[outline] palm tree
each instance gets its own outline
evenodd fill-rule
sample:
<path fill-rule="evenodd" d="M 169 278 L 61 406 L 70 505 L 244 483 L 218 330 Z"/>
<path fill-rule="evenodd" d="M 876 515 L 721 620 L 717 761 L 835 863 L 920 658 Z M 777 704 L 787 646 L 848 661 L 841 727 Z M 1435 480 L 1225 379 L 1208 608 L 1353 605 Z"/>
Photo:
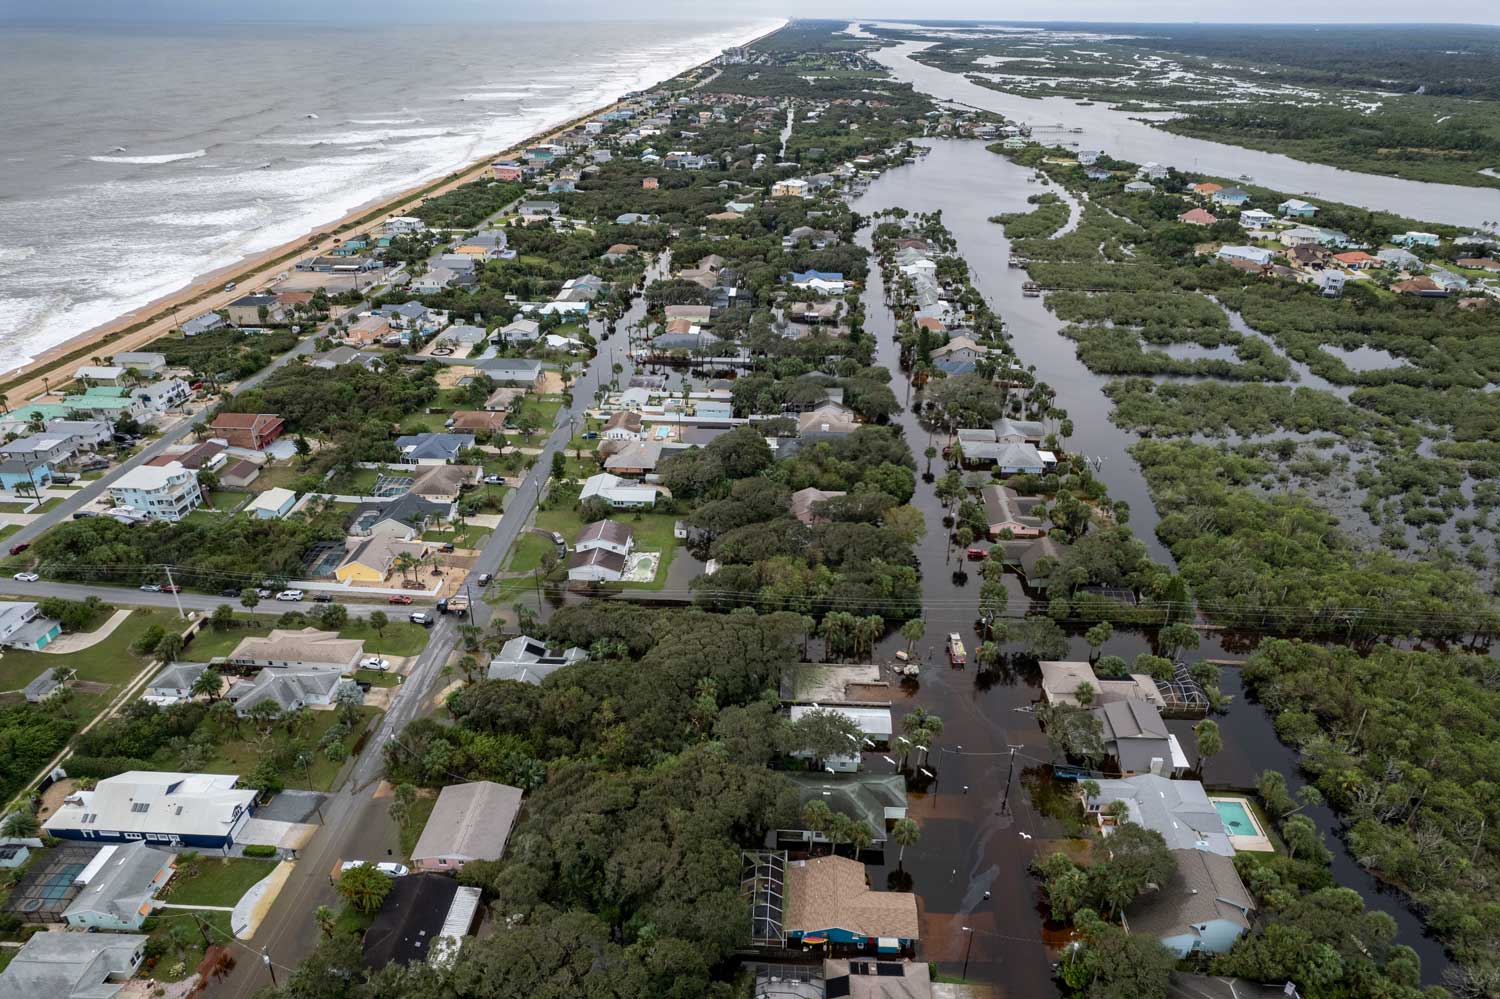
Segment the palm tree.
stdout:
<path fill-rule="evenodd" d="M 315 910 L 313 915 L 316 923 L 327 939 L 332 938 L 336 924 L 336 915 L 332 909 L 325 905 L 319 905 Z"/>
<path fill-rule="evenodd" d="M 914 618 L 904 623 L 900 630 L 902 635 L 907 641 L 907 653 L 911 652 L 916 642 L 920 640 L 925 634 L 925 624 L 921 618 Z"/>
<path fill-rule="evenodd" d="M 11 813 L 0 826 L 0 833 L 8 837 L 21 838 L 31 838 L 37 836 L 40 830 L 40 824 L 35 814 L 26 807 L 22 807 Z"/>
<path fill-rule="evenodd" d="M 397 554 L 394 560 L 394 567 L 401 575 L 404 581 L 409 582 L 411 573 L 420 562 L 412 553 L 403 551 Z"/>
<path fill-rule="evenodd" d="M 819 799 L 810 800 L 803 808 L 802 813 L 803 823 L 809 831 L 817 834 L 828 835 L 834 823 L 834 814 L 826 802 Z"/>
<path fill-rule="evenodd" d="M 857 860 L 860 852 L 870 847 L 874 841 L 874 833 L 868 823 L 862 820 L 855 821 L 851 820 L 848 830 L 848 840 L 853 847 L 852 856 Z"/>
<path fill-rule="evenodd" d="M 920 827 L 916 821 L 910 818 L 903 818 L 895 822 L 891 830 L 891 839 L 899 846 L 898 859 L 898 870 L 904 862 L 904 851 L 907 846 L 915 845 L 920 838 L 921 832 Z"/>
<path fill-rule="evenodd" d="M 211 668 L 206 668 L 195 679 L 190 688 L 190 694 L 196 697 L 200 696 L 207 697 L 212 703 L 218 700 L 222 682 L 221 673 Z"/>
<path fill-rule="evenodd" d="M 941 735 L 944 726 L 941 717 L 930 712 L 924 707 L 918 706 L 905 716 L 902 721 L 903 732 L 916 744 L 928 746 L 924 760 L 930 757 L 931 742 Z"/>

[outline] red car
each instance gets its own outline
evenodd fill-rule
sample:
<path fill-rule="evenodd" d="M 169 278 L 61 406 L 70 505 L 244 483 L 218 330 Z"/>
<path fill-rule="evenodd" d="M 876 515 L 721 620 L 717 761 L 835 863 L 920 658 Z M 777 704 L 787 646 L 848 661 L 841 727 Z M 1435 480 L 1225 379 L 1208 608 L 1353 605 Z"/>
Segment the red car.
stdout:
<path fill-rule="evenodd" d="M 413 598 L 409 596 L 400 594 L 389 597 L 388 604 L 404 605 L 408 605 L 413 602 Z"/>
<path fill-rule="evenodd" d="M 10 547 L 9 554 L 12 556 L 18 555 L 30 548 L 29 543 L 19 543 Z"/>
<path fill-rule="evenodd" d="M 161 588 L 161 592 L 177 594 L 175 593 L 180 593 L 182 588 L 178 585 L 172 584 L 164 584 Z"/>
<path fill-rule="evenodd" d="M 988 553 L 985 549 L 976 547 L 969 547 L 966 552 L 967 559 L 971 561 L 982 561 L 987 558 Z"/>

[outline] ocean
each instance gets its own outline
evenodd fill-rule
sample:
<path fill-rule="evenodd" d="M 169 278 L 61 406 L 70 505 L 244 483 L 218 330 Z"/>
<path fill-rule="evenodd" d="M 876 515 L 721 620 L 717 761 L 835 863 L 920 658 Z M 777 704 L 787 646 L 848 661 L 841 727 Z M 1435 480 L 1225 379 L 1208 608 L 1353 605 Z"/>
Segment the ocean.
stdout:
<path fill-rule="evenodd" d="M 20 367 L 43 351 L 253 253 L 289 241 L 366 203 L 436 177 L 634 90 L 647 87 L 782 23 L 744 18 L 713 21 L 463 24 L 415 26 L 259 25 L 6 27 L 0 34 L 0 134 L 7 138 L 0 150 L 0 372 Z"/>

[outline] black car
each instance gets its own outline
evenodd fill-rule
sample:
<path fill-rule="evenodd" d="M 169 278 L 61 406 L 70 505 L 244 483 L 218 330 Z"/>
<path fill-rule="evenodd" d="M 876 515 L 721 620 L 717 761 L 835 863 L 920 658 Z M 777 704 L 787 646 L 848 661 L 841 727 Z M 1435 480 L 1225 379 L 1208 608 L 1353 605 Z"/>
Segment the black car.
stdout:
<path fill-rule="evenodd" d="M 313 601 L 320 603 L 332 603 L 334 598 L 330 594 L 322 593 L 318 593 L 313 596 Z"/>
<path fill-rule="evenodd" d="M 219 596 L 224 597 L 238 597 L 241 592 L 240 590 L 231 588 L 226 588 L 219 591 Z"/>

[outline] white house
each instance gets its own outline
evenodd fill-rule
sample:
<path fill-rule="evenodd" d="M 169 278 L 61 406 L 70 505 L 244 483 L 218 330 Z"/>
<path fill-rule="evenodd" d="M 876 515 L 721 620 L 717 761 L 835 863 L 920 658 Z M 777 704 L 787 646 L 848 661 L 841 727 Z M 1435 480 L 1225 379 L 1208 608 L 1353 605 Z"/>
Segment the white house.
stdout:
<path fill-rule="evenodd" d="M 57 621 L 41 616 L 38 603 L 26 601 L 0 601 L 0 646 L 28 651 L 40 651 L 60 635 L 60 625 Z"/>
<path fill-rule="evenodd" d="M 104 846 L 74 880 L 85 886 L 63 913 L 63 919 L 72 928 L 86 930 L 137 931 L 158 906 L 155 897 L 175 872 L 174 854 L 149 847 L 142 842 Z"/>
<path fill-rule="evenodd" d="M 1268 249 L 1251 246 L 1222 246 L 1215 255 L 1222 260 L 1241 260 L 1250 262 L 1260 266 L 1269 265 L 1274 258 L 1273 252 Z"/>
<path fill-rule="evenodd" d="M 606 501 L 612 508 L 637 508 L 654 506 L 657 491 L 651 487 L 637 485 L 632 481 L 607 473 L 599 473 L 586 479 L 579 497 L 582 502 L 596 496 Z"/>
<path fill-rule="evenodd" d="M 1278 205 L 1278 210 L 1284 218 L 1310 218 L 1316 215 L 1319 209 L 1314 205 L 1299 199 L 1288 199 Z"/>
<path fill-rule="evenodd" d="M 274 487 L 257 495 L 246 507 L 246 512 L 258 519 L 280 519 L 286 516 L 296 504 L 297 494 L 291 490 L 281 487 Z"/>
<path fill-rule="evenodd" d="M 58 930 L 34 933 L 14 955 L 0 975 L 0 997 L 7 999 L 112 999 L 141 966 L 148 937 L 142 934 L 76 933 Z"/>
<path fill-rule="evenodd" d="M 830 712 L 842 715 L 855 723 L 864 735 L 857 745 L 852 739 L 848 754 L 835 755 L 822 760 L 823 765 L 837 772 L 855 772 L 860 768 L 861 753 L 866 750 L 882 748 L 889 745 L 893 733 L 891 712 L 887 707 L 836 705 L 815 706 L 809 705 L 792 705 L 788 711 L 793 724 L 811 712 Z"/>
<path fill-rule="evenodd" d="M 184 468 L 180 462 L 174 461 L 162 466 L 142 465 L 128 471 L 115 480 L 109 487 L 109 493 L 116 507 L 122 507 L 153 519 L 176 522 L 201 505 L 204 500 L 195 471 Z"/>
<path fill-rule="evenodd" d="M 1259 209 L 1245 209 L 1238 215 L 1238 222 L 1243 228 L 1252 229 L 1263 228 L 1275 222 L 1277 218 L 1270 213 Z"/>
<path fill-rule="evenodd" d="M 151 680 L 142 695 L 142 700 L 162 706 L 178 703 L 192 699 L 193 695 L 192 690 L 193 685 L 208 667 L 208 663 L 174 662 L 169 664 Z"/>
<path fill-rule="evenodd" d="M 617 521 L 603 520 L 585 526 L 578 535 L 574 545 L 575 552 L 587 552 L 597 548 L 627 557 L 631 554 L 633 546 L 633 531 L 627 526 Z"/>
<path fill-rule="evenodd" d="M 1391 237 L 1391 242 L 1399 246 L 1409 247 L 1415 245 L 1431 247 L 1438 247 L 1441 238 L 1435 234 L 1415 231 L 1409 231 Z"/>
<path fill-rule="evenodd" d="M 165 414 L 170 409 L 183 405 L 192 397 L 192 390 L 187 382 L 179 378 L 167 378 L 135 389 L 133 394 L 146 413 L 148 419 Z"/>
<path fill-rule="evenodd" d="M 386 220 L 383 225 L 383 231 L 388 235 L 408 235 L 425 231 L 426 227 L 424 222 L 419 218 L 411 216 L 398 216 Z"/>
<path fill-rule="evenodd" d="M 100 781 L 92 791 L 73 791 L 43 826 L 46 833 L 57 838 L 90 842 L 143 842 L 177 846 L 217 849 L 232 845 L 252 813 L 257 791 L 237 787 L 238 775 L 142 771 L 129 771 Z"/>

